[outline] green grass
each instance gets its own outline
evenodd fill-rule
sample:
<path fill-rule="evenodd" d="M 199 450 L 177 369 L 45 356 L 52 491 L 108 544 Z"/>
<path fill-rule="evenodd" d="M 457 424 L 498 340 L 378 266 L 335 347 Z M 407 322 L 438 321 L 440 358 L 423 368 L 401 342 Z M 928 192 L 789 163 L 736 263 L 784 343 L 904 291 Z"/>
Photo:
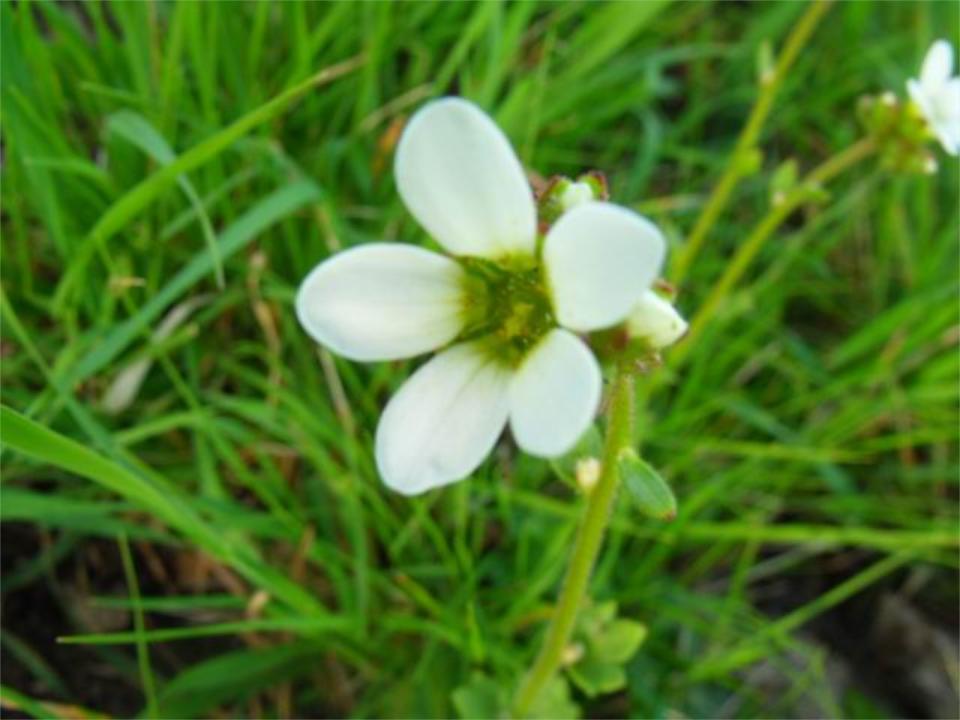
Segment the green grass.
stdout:
<path fill-rule="evenodd" d="M 518 454 L 508 439 L 470 480 L 414 500 L 393 495 L 380 484 L 372 460 L 372 437 L 380 409 L 416 363 L 353 364 L 318 351 L 293 318 L 296 285 L 315 264 L 340 248 L 384 238 L 430 244 L 398 199 L 389 168 L 399 125 L 426 98 L 451 92 L 475 99 L 497 118 L 530 168 L 544 175 L 604 170 L 616 201 L 642 209 L 666 231 L 676 258 L 723 170 L 758 93 L 757 70 L 780 46 L 805 9 L 794 3 L 230 3 L 100 2 L 78 5 L 3 1 L 2 12 L 2 278 L 4 603 L 2 700 L 38 717 L 75 705 L 114 715 L 444 717 L 454 714 L 453 693 L 481 671 L 508 692 L 532 659 L 572 541 L 582 502 L 551 464 Z M 890 89 L 902 96 L 929 43 L 944 33 L 957 44 L 958 10 L 952 3 L 841 3 L 831 9 L 786 74 L 759 135 L 760 168 L 742 179 L 683 277 L 678 304 L 690 318 L 710 306 L 697 335 L 639 387 L 643 454 L 673 486 L 680 508 L 673 523 L 646 520 L 622 497 L 590 588 L 595 599 L 618 601 L 620 615 L 648 625 L 648 639 L 628 665 L 626 690 L 592 699 L 574 696 L 585 715 L 746 717 L 800 714 L 812 697 L 822 716 L 896 716 L 905 711 L 880 692 L 832 689 L 826 646 L 813 640 L 816 618 L 883 593 L 920 592 L 929 612 L 956 618 L 958 429 L 958 164 L 941 154 L 936 176 L 892 175 L 868 159 L 830 181 L 828 202 L 807 202 L 738 256 L 769 207 L 775 169 L 792 157 L 803 175 L 860 138 L 858 97 Z M 47 657 L 35 627 L 8 609 L 39 595 L 49 596 L 65 621 L 48 629 L 66 642 Z M 118 628 L 93 627 L 77 609 L 76 573 L 90 575 L 86 596 L 130 617 Z M 102 400 L 124 370 L 144 359 L 148 370 L 125 407 L 108 412 Z M 116 699 L 97 701 L 74 673 L 81 663 L 107 669 Z M 216 568 L 205 589 L 178 580 L 178 560 L 196 552 Z M 744 679 L 761 666 L 781 669 L 787 690 L 767 694 Z M 175 307 L 183 314 L 162 339 L 151 334 Z M 714 291 L 736 256 L 742 264 L 715 303 Z M 98 576 L 92 553 L 108 557 L 117 577 Z"/>

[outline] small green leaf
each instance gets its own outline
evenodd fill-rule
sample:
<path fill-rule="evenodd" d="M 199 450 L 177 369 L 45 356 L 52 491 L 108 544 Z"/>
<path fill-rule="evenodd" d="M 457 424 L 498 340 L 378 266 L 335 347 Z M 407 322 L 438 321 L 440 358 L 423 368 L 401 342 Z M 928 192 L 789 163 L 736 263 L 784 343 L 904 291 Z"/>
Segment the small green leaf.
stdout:
<path fill-rule="evenodd" d="M 606 601 L 601 603 L 596 603 L 592 602 L 584 607 L 580 615 L 578 622 L 581 631 L 585 637 L 591 637 L 600 632 L 603 628 L 607 626 L 616 618 L 618 607 L 616 601 Z"/>
<path fill-rule="evenodd" d="M 629 448 L 619 457 L 619 470 L 630 495 L 644 514 L 655 519 L 670 520 L 676 516 L 677 504 L 675 496 L 667 483 L 652 466 L 647 463 Z"/>
<path fill-rule="evenodd" d="M 506 704 L 505 694 L 499 685 L 485 674 L 477 672 L 473 674 L 469 682 L 453 691 L 452 700 L 459 717 L 467 719 L 486 719 L 500 717 Z"/>
<path fill-rule="evenodd" d="M 576 685 L 587 695 L 591 697 L 601 694 L 617 691 L 626 685 L 626 675 L 621 665 L 614 663 L 608 663 L 588 658 L 569 669 L 569 675 Z"/>
<path fill-rule="evenodd" d="M 646 637 L 647 627 L 641 623 L 626 619 L 617 619 L 605 627 L 600 633 L 589 639 L 590 645 L 589 658 L 594 658 L 605 663 L 622 664 L 628 661 L 637 651 Z"/>
<path fill-rule="evenodd" d="M 569 686 L 565 678 L 561 675 L 557 675 L 542 688 L 542 689 L 526 715 L 530 718 L 546 720 L 574 720 L 580 717 L 580 709 L 571 699 Z"/>

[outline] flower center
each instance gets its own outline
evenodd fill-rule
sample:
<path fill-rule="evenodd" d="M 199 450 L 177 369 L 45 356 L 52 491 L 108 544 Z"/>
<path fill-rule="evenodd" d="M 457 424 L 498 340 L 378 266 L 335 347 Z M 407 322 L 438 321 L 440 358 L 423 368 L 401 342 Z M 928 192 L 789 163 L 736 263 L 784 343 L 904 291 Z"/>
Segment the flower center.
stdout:
<path fill-rule="evenodd" d="M 479 340 L 496 360 L 511 367 L 516 367 L 522 359 L 550 329 L 557 325 L 540 269 L 532 260 L 511 258 L 500 262 L 471 257 L 461 260 L 467 277 L 464 332 L 461 337 L 465 340 Z"/>

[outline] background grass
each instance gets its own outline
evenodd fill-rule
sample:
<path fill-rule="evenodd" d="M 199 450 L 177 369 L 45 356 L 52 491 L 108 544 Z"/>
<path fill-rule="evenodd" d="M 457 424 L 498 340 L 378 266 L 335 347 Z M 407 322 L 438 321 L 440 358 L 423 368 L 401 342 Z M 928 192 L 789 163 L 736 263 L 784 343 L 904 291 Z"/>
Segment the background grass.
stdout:
<path fill-rule="evenodd" d="M 518 454 L 507 438 L 470 481 L 411 501 L 384 490 L 371 463 L 371 440 L 379 410 L 415 363 L 352 364 L 318 352 L 293 319 L 292 294 L 307 270 L 337 249 L 384 238 L 429 243 L 396 197 L 391 154 L 404 118 L 428 97 L 451 92 L 471 97 L 497 116 L 529 168 L 545 175 L 603 169 L 617 201 L 643 209 L 681 246 L 757 95 L 757 72 L 804 10 L 794 3 L 90 3 L 4 2 L 2 12 L 3 398 L 3 703 L 37 716 L 68 715 L 78 707 L 118 715 L 449 717 L 452 692 L 480 670 L 509 688 L 529 662 L 571 542 L 580 500 L 549 464 Z M 649 639 L 629 666 L 626 691 L 580 702 L 590 716 L 885 716 L 937 714 L 936 704 L 904 682 L 904 650 L 877 640 L 879 611 L 891 597 L 909 605 L 924 629 L 954 636 L 957 628 L 958 224 L 956 163 L 943 156 L 936 176 L 893 177 L 867 161 L 832 185 L 830 203 L 797 212 L 765 247 L 685 357 L 642 387 L 644 455 L 675 485 L 680 514 L 672 524 L 645 521 L 622 502 L 593 583 L 593 595 L 648 625 Z M 763 167 L 744 181 L 682 284 L 679 305 L 692 315 L 769 204 L 772 173 L 789 157 L 807 170 L 859 138 L 855 109 L 859 96 L 903 87 L 936 36 L 958 41 L 955 3 L 843 3 L 832 9 L 789 74 L 762 135 Z"/>

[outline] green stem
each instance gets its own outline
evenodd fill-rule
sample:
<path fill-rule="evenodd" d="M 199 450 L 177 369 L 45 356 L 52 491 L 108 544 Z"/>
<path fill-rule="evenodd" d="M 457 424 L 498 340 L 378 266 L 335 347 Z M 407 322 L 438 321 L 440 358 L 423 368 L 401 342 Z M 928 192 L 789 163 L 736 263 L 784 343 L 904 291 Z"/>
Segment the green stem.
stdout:
<path fill-rule="evenodd" d="M 823 162 L 808 174 L 804 182 L 808 184 L 824 184 L 830 181 L 840 174 L 874 153 L 877 149 L 876 143 L 872 137 L 865 137 L 829 158 Z"/>
<path fill-rule="evenodd" d="M 806 44 L 817 25 L 831 5 L 831 0 L 818 0 L 811 4 L 789 35 L 772 73 L 767 77 L 762 77 L 760 94 L 742 131 L 722 176 L 713 190 L 685 244 L 678 254 L 672 268 L 672 281 L 678 286 L 685 277 L 717 218 L 724 208 L 738 182 L 746 175 L 747 159 L 756 147 L 763 124 L 772 109 L 773 101 L 790 68 Z"/>
<path fill-rule="evenodd" d="M 560 666 L 563 652 L 569 641 L 579 611 L 587 592 L 589 580 L 606 532 L 619 479 L 618 459 L 622 451 L 632 444 L 634 423 L 634 381 L 630 367 L 622 365 L 617 369 L 611 393 L 607 431 L 601 462 L 601 473 L 597 484 L 590 493 L 555 610 L 540 651 L 518 690 L 513 706 L 513 717 L 524 717 L 539 694 Z"/>
<path fill-rule="evenodd" d="M 877 149 L 873 139 L 868 137 L 861 140 L 826 160 L 809 173 L 785 198 L 771 208 L 739 247 L 727 265 L 723 275 L 712 288 L 692 320 L 685 341 L 677 346 L 670 355 L 670 365 L 675 368 L 681 364 L 695 345 L 697 339 L 735 285 L 741 278 L 766 242 L 787 218 L 799 207 L 810 199 L 812 190 L 816 189 L 872 154 Z"/>

